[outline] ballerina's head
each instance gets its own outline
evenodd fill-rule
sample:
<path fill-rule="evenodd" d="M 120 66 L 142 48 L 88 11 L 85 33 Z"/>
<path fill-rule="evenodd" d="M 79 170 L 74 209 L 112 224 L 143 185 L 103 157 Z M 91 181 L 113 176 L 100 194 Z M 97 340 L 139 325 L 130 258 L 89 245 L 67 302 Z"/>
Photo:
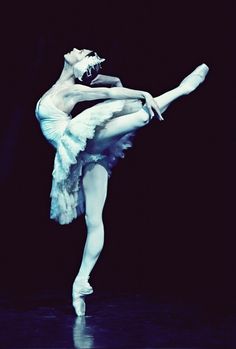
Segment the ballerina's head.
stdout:
<path fill-rule="evenodd" d="M 93 51 L 88 49 L 80 49 L 72 48 L 74 49 L 68 52 L 64 55 L 65 60 L 68 64 L 72 66 L 82 60 Z"/>
<path fill-rule="evenodd" d="M 74 77 L 78 79 L 81 82 L 89 85 L 92 80 L 97 76 L 101 68 L 101 63 L 106 59 L 98 57 L 97 53 L 91 50 L 85 49 L 79 50 L 75 48 L 73 50 L 68 53 L 64 55 L 65 61 L 70 64 L 73 68 Z"/>

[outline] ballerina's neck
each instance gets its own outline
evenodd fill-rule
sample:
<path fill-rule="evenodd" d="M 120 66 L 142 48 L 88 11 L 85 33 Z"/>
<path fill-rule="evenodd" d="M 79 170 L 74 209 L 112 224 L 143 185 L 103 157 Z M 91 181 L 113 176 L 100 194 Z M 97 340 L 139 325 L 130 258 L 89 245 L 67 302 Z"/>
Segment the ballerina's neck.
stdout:
<path fill-rule="evenodd" d="M 74 77 L 73 70 L 72 66 L 65 62 L 63 69 L 60 75 L 58 80 L 57 80 L 56 84 L 60 83 L 61 84 L 63 83 L 74 84 L 75 79 Z"/>

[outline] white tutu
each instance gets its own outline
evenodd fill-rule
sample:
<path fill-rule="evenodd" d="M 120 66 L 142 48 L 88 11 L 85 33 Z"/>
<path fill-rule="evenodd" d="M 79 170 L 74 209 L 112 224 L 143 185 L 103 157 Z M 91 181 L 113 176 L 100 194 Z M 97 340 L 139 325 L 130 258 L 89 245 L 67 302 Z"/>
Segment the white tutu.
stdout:
<path fill-rule="evenodd" d="M 52 176 L 51 203 L 50 218 L 55 220 L 62 224 L 67 224 L 84 212 L 84 197 L 83 190 L 81 186 L 81 178 L 83 171 L 83 166 L 89 162 L 99 162 L 105 167 L 110 175 L 112 167 L 114 166 L 118 159 L 124 157 L 124 150 L 132 146 L 131 139 L 134 133 L 129 133 L 122 137 L 116 142 L 103 154 L 87 154 L 86 149 L 87 140 L 94 138 L 96 126 L 102 126 L 117 113 L 123 109 L 124 105 L 124 101 L 120 100 L 108 100 L 85 110 L 73 118 L 56 108 L 48 97 L 45 97 L 37 103 L 36 110 L 36 116 L 40 124 L 42 132 L 48 141 L 55 147 L 56 151 Z"/>

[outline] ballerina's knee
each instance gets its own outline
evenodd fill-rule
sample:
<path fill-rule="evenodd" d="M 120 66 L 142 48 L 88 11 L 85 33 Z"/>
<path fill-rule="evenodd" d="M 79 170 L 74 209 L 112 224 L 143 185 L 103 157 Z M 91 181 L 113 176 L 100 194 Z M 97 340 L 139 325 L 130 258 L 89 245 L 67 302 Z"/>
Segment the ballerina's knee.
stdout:
<path fill-rule="evenodd" d="M 103 223 L 102 216 L 100 215 L 92 214 L 85 214 L 85 219 L 86 225 L 87 227 L 89 232 L 92 231 L 101 232 L 102 234 L 103 230 Z"/>
<path fill-rule="evenodd" d="M 146 125 L 150 122 L 151 118 L 150 116 L 144 108 L 143 110 L 139 112 L 140 116 L 139 120 L 140 124 L 141 127 Z"/>

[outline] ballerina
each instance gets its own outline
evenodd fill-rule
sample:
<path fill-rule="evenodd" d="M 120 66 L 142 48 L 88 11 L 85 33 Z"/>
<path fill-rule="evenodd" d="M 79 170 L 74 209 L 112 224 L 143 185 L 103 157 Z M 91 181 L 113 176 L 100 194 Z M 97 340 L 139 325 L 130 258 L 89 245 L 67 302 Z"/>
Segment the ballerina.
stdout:
<path fill-rule="evenodd" d="M 64 56 L 64 67 L 58 80 L 39 100 L 36 106 L 36 116 L 46 139 L 52 144 L 56 151 L 52 176 L 51 203 L 50 217 L 61 224 L 68 224 L 84 213 L 87 230 L 87 236 L 80 267 L 72 287 L 72 302 L 77 316 L 85 315 L 85 297 L 94 292 L 88 280 L 102 250 L 104 243 L 104 229 L 102 215 L 107 193 L 108 179 L 114 166 L 118 159 L 124 157 L 124 151 L 132 145 L 132 138 L 138 129 L 148 124 L 153 118 L 163 120 L 162 114 L 175 99 L 193 92 L 204 80 L 209 70 L 207 65 L 203 63 L 190 74 L 174 89 L 154 98 L 148 92 L 124 88 L 119 78 L 99 74 L 103 60 L 93 51 L 85 49 L 79 50 L 75 48 Z M 77 103 L 84 101 L 105 99 L 72 118 L 71 113 Z"/>

